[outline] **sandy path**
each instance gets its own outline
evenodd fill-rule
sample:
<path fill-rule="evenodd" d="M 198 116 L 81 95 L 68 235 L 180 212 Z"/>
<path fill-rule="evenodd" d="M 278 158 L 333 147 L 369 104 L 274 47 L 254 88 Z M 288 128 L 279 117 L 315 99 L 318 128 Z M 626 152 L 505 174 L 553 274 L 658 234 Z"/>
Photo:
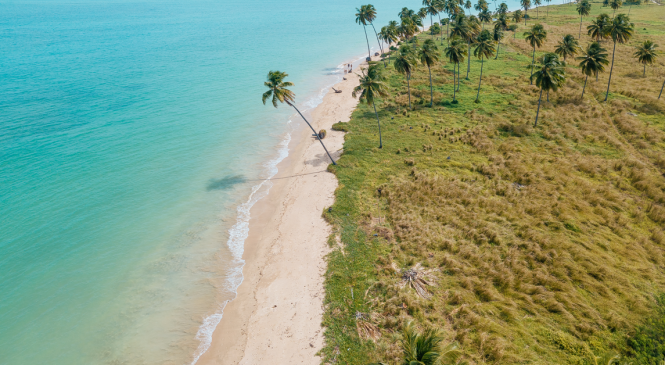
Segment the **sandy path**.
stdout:
<path fill-rule="evenodd" d="M 321 216 L 323 210 L 333 204 L 337 181 L 334 175 L 325 171 L 329 161 L 322 147 L 311 135 L 311 130 L 303 123 L 305 130 L 295 133 L 289 157 L 280 164 L 277 178 L 298 175 L 294 177 L 275 180 L 268 197 L 260 201 L 252 208 L 249 233 L 244 252 L 244 280 L 239 288 L 237 297 L 225 307 L 223 318 L 214 333 L 210 349 L 201 357 L 197 364 L 320 364 L 320 358 L 315 354 L 323 345 L 322 326 L 323 275 L 326 269 L 325 257 L 329 249 L 327 244 L 330 228 Z M 347 122 L 358 101 L 351 97 L 351 91 L 358 83 L 358 75 L 348 74 L 345 80 L 334 86 L 343 93 L 329 92 L 318 107 L 307 117 L 316 130 L 325 129 L 329 132 L 324 142 L 335 159 L 339 158 L 343 144 L 343 133 L 331 131 L 331 125 L 339 121 Z"/>

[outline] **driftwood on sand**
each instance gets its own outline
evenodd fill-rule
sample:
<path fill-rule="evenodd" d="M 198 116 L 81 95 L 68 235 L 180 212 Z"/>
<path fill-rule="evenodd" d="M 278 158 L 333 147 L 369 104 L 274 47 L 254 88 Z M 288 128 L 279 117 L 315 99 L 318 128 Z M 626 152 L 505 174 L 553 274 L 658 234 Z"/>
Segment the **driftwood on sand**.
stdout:
<path fill-rule="evenodd" d="M 333 89 L 335 93 L 341 93 L 342 91 L 343 90 L 338 90 L 333 87 L 331 88 Z"/>

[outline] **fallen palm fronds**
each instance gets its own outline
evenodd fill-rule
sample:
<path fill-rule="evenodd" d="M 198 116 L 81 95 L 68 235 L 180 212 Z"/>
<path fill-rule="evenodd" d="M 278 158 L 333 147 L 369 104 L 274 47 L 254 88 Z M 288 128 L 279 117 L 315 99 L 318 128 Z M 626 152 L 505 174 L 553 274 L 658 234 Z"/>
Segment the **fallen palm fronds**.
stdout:
<path fill-rule="evenodd" d="M 425 299 L 428 299 L 432 296 L 426 288 L 426 286 L 434 286 L 434 279 L 431 274 L 433 270 L 424 270 L 419 263 L 410 268 L 411 269 L 401 270 L 402 278 L 400 285 L 401 289 L 402 288 L 407 285 L 413 288 L 419 295 Z"/>
<path fill-rule="evenodd" d="M 368 340 L 376 341 L 381 335 L 380 331 L 377 326 L 370 322 L 370 315 L 360 312 L 356 312 L 355 316 L 356 320 L 356 326 L 358 334 L 361 338 Z"/>

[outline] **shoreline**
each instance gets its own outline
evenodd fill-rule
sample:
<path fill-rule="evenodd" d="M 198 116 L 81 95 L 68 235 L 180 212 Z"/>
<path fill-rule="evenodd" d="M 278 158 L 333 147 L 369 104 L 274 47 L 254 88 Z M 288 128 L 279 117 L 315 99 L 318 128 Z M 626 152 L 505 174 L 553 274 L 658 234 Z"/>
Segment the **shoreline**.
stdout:
<path fill-rule="evenodd" d="M 323 277 L 327 266 L 325 258 L 329 250 L 327 242 L 332 229 L 322 218 L 321 211 L 333 204 L 337 178 L 325 170 L 330 162 L 319 142 L 311 137 L 311 131 L 303 121 L 292 133 L 289 155 L 277 165 L 279 176 L 274 178 L 270 193 L 251 208 L 249 231 L 242 258 L 245 262 L 242 282 L 238 288 L 235 299 L 225 304 L 222 318 L 214 330 L 209 348 L 199 358 L 196 364 L 252 364 L 269 358 L 271 362 L 282 363 L 293 362 L 318 364 L 317 352 L 323 347 L 322 308 L 324 294 Z M 328 91 L 319 105 L 303 113 L 315 130 L 326 129 L 327 135 L 323 141 L 335 160 L 341 155 L 344 139 L 344 132 L 331 131 L 331 125 L 339 121 L 348 122 L 358 102 L 350 95 L 358 80 L 358 75 L 352 73 L 341 75 L 348 78 L 333 85 L 341 94 Z M 354 72 L 360 66 L 354 65 Z"/>

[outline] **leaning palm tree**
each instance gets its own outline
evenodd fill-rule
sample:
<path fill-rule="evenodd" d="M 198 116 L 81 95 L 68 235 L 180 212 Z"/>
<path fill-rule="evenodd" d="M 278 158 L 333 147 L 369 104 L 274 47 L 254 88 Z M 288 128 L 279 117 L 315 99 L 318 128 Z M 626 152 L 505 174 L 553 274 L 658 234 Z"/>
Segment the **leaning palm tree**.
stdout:
<path fill-rule="evenodd" d="M 371 52 L 370 48 L 367 34 L 366 30 L 366 26 L 368 22 L 367 6 L 365 5 L 364 5 L 359 8 L 356 8 L 357 13 L 355 14 L 356 16 L 356 23 L 361 24 L 362 24 L 365 32 L 368 50 L 368 60 L 371 60 Z"/>
<path fill-rule="evenodd" d="M 593 75 L 597 76 L 599 73 L 604 71 L 604 66 L 609 64 L 608 55 L 606 49 L 602 48 L 598 42 L 594 42 L 583 52 L 582 56 L 576 58 L 580 62 L 579 66 L 582 72 L 585 76 L 583 91 L 581 97 L 583 99 L 588 77 Z"/>
<path fill-rule="evenodd" d="M 535 53 L 536 47 L 540 48 L 543 44 L 546 39 L 547 33 L 544 28 L 541 24 L 535 24 L 532 28 L 524 33 L 525 39 L 533 48 L 531 70 L 531 76 L 533 75 L 533 68 L 535 64 Z M 531 77 L 531 84 L 533 84 L 533 78 Z"/>
<path fill-rule="evenodd" d="M 613 17 L 615 14 L 616 10 L 620 8 L 622 5 L 622 0 L 611 0 L 609 4 L 610 6 L 613 10 Z"/>
<path fill-rule="evenodd" d="M 558 43 L 555 49 L 555 53 L 561 57 L 563 57 L 565 63 L 567 56 L 572 56 L 578 53 L 579 49 L 578 41 L 573 36 L 569 34 L 564 36 L 562 40 Z"/>
<path fill-rule="evenodd" d="M 663 90 L 665 87 L 665 81 L 664 81 L 661 87 L 661 91 L 660 91 L 658 99 L 660 99 L 660 98 L 662 95 Z"/>
<path fill-rule="evenodd" d="M 595 19 L 597 20 L 592 20 L 591 24 L 587 28 L 588 35 L 593 39 L 599 42 L 608 37 L 607 30 L 610 24 L 611 20 L 608 14 L 602 13 Z"/>
<path fill-rule="evenodd" d="M 377 12 L 375 8 L 372 4 L 368 4 L 367 6 L 366 4 L 366 20 L 369 22 L 373 29 L 375 33 L 376 39 L 377 37 L 377 42 L 381 51 L 382 54 L 383 52 L 383 48 L 379 40 L 379 37 L 375 27 L 374 28 L 373 22 L 376 18 Z"/>
<path fill-rule="evenodd" d="M 456 92 L 458 88 L 459 80 L 459 73 L 460 63 L 464 61 L 465 56 L 467 55 L 467 51 L 465 47 L 465 42 L 460 37 L 455 37 L 450 45 L 445 49 L 445 53 L 449 60 L 454 65 L 453 74 L 454 78 L 453 87 L 453 104 L 457 104 L 456 96 Z M 457 66 L 457 86 L 455 83 L 455 66 Z"/>
<path fill-rule="evenodd" d="M 429 328 L 425 330 L 421 333 L 417 333 L 412 323 L 408 323 L 405 327 L 401 345 L 403 356 L 402 365 L 425 365 L 456 364 L 461 353 L 457 350 L 458 346 L 455 342 L 442 347 L 443 337 L 436 330 Z"/>
<path fill-rule="evenodd" d="M 537 71 L 531 76 L 532 81 L 535 78 L 536 86 L 540 87 L 538 106 L 534 127 L 536 127 L 538 119 L 540 106 L 543 92 L 555 91 L 565 83 L 565 63 L 561 62 L 556 54 L 552 53 L 548 53 L 539 60 L 540 64 Z"/>
<path fill-rule="evenodd" d="M 409 109 L 411 109 L 410 79 L 413 70 L 415 69 L 416 63 L 411 47 L 407 43 L 406 45 L 401 46 L 398 55 L 393 63 L 396 71 L 406 76 L 407 83 L 408 95 Z"/>
<path fill-rule="evenodd" d="M 524 17 L 522 12 L 521 10 L 517 10 L 512 13 L 512 15 L 513 21 L 517 24 L 519 24 L 523 18 Z"/>
<path fill-rule="evenodd" d="M 647 64 L 651 65 L 656 61 L 657 55 L 655 49 L 659 46 L 650 40 L 646 40 L 640 45 L 636 47 L 636 51 L 634 55 L 638 60 L 638 62 L 642 63 L 644 67 L 643 72 L 643 77 L 645 77 L 646 67 Z"/>
<path fill-rule="evenodd" d="M 627 42 L 631 38 L 633 34 L 634 24 L 630 22 L 629 17 L 625 14 L 618 14 L 612 21 L 608 28 L 607 32 L 608 36 L 612 39 L 614 44 L 613 49 L 612 61 L 610 71 L 607 90 L 606 95 L 604 101 L 607 101 L 608 96 L 610 87 L 613 68 L 614 59 L 616 48 L 617 43 L 623 44 Z"/>
<path fill-rule="evenodd" d="M 477 17 L 472 15 L 468 18 L 468 22 L 469 28 L 471 32 L 468 36 L 467 41 L 467 46 L 469 55 L 472 53 L 470 48 L 472 43 L 475 42 L 477 35 L 479 35 L 482 29 L 481 26 L 480 21 Z M 469 80 L 470 66 L 470 56 L 467 60 L 467 68 L 466 79 Z"/>
<path fill-rule="evenodd" d="M 294 108 L 312 130 L 315 135 L 323 147 L 334 166 L 336 164 L 323 143 L 319 135 L 310 124 L 293 103 L 295 100 L 295 93 L 286 88 L 293 86 L 293 83 L 283 80 L 289 75 L 279 71 L 269 71 L 266 82 L 264 84 L 269 90 L 262 94 L 262 101 L 264 106 L 268 100 L 271 99 L 273 106 L 277 109 L 278 103 L 285 103 Z"/>
<path fill-rule="evenodd" d="M 385 77 L 382 75 L 381 70 L 378 65 L 374 64 L 369 66 L 366 74 L 361 75 L 359 80 L 360 84 L 353 89 L 352 96 L 353 98 L 359 96 L 359 102 L 365 102 L 372 105 L 377 119 L 379 134 L 380 144 L 379 148 L 382 148 L 382 140 L 380 120 L 376 108 L 375 102 L 377 97 L 385 97 L 389 95 L 387 91 L 387 86 L 385 83 Z"/>
<path fill-rule="evenodd" d="M 434 106 L 433 105 L 433 89 L 431 73 L 431 67 L 437 63 L 439 59 L 439 51 L 437 46 L 435 42 L 431 39 L 427 39 L 424 43 L 422 47 L 418 51 L 418 56 L 422 64 L 428 67 L 429 74 L 430 88 L 431 99 L 430 103 L 430 107 Z"/>
<path fill-rule="evenodd" d="M 474 50 L 474 55 L 481 60 L 481 66 L 477 96 L 475 103 L 479 103 L 479 94 L 482 80 L 482 76 L 484 61 L 485 58 L 489 58 L 494 55 L 495 50 L 494 45 L 494 40 L 491 33 L 487 30 L 483 30 L 477 38 L 475 43 L 476 47 Z"/>
<path fill-rule="evenodd" d="M 577 7 L 577 11 L 580 16 L 580 25 L 578 39 L 582 38 L 581 37 L 581 33 L 583 17 L 589 15 L 590 13 L 591 7 L 591 3 L 587 0 L 583 0 L 579 2 Z"/>
<path fill-rule="evenodd" d="M 527 23 L 527 16 L 528 10 L 531 6 L 531 1 L 529 0 L 520 0 L 520 3 L 522 7 L 524 10 L 524 14 L 525 26 Z"/>

